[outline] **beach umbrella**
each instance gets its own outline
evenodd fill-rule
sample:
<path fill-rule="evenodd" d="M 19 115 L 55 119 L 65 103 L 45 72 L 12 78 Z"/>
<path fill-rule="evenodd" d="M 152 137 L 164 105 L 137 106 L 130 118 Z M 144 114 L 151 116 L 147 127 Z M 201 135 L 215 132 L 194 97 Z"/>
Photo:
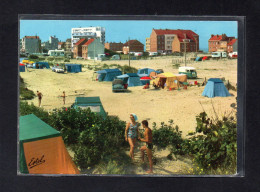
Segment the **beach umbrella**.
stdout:
<path fill-rule="evenodd" d="M 25 64 L 21 63 L 18 64 L 21 66 L 25 66 Z"/>
<path fill-rule="evenodd" d="M 145 77 L 141 77 L 140 80 L 151 80 L 151 78 L 150 77 L 144 76 Z"/>

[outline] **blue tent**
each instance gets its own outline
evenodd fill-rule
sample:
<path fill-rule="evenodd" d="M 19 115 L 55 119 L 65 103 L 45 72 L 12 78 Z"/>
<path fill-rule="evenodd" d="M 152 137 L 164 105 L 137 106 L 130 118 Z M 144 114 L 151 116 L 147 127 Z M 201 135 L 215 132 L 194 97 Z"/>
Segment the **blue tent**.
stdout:
<path fill-rule="evenodd" d="M 25 72 L 25 65 L 21 64 L 19 66 L 19 71 L 21 72 Z"/>
<path fill-rule="evenodd" d="M 33 68 L 41 69 L 45 68 L 49 69 L 50 68 L 48 62 L 37 62 L 33 64 Z"/>
<path fill-rule="evenodd" d="M 67 72 L 74 73 L 82 72 L 82 65 L 78 64 L 65 64 L 65 65 Z"/>
<path fill-rule="evenodd" d="M 202 61 L 202 57 L 197 56 L 195 60 L 196 61 Z"/>
<path fill-rule="evenodd" d="M 106 69 L 102 70 L 96 72 L 99 74 L 98 76 L 98 80 L 101 81 L 113 81 L 116 76 L 122 75 L 122 72 L 118 69 Z"/>
<path fill-rule="evenodd" d="M 128 87 L 138 86 L 142 86 L 142 84 L 139 76 L 135 73 L 129 73 L 115 77 L 118 79 L 122 79 L 124 83 L 124 84 L 128 84 Z"/>
<path fill-rule="evenodd" d="M 224 97 L 231 96 L 224 84 L 219 78 L 210 78 L 207 83 L 202 94 L 202 96 L 205 96 L 210 98 L 217 97 Z"/>

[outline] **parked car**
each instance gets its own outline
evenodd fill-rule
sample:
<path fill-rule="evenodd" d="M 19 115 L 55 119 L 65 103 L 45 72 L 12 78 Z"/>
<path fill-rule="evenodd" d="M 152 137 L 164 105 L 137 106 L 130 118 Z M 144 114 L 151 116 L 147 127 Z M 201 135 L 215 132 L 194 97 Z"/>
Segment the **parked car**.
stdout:
<path fill-rule="evenodd" d="M 33 64 L 26 64 L 26 67 L 29 68 L 33 68 Z"/>
<path fill-rule="evenodd" d="M 54 72 L 59 73 L 64 73 L 64 69 L 60 66 L 56 66 L 58 67 L 55 67 Z"/>
<path fill-rule="evenodd" d="M 186 74 L 188 79 L 198 78 L 197 77 L 197 73 L 195 68 L 193 67 L 179 67 L 179 74 Z"/>
<path fill-rule="evenodd" d="M 124 84 L 123 80 L 119 79 L 115 79 L 114 81 L 113 79 L 112 86 L 112 91 L 114 92 L 118 92 L 122 91 L 122 92 L 127 90 L 127 84 Z"/>

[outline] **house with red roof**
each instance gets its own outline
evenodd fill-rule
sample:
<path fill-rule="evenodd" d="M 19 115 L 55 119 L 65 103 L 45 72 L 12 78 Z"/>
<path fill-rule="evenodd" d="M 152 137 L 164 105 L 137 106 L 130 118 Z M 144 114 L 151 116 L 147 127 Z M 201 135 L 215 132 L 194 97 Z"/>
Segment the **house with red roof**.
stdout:
<path fill-rule="evenodd" d="M 94 38 L 90 39 L 82 45 L 82 57 L 85 59 L 97 59 L 99 54 L 104 54 L 104 49 L 105 49 L 103 44 L 102 43 L 99 39 L 95 39 Z"/>
<path fill-rule="evenodd" d="M 211 35 L 211 37 L 208 41 L 208 44 L 209 52 L 222 51 L 228 52 L 227 51 L 228 43 L 233 39 L 235 39 L 235 37 L 229 37 L 225 35 L 227 34 L 218 35 L 218 34 L 216 35 Z"/>
<path fill-rule="evenodd" d="M 114 51 L 117 52 L 115 51 L 122 52 L 123 47 L 123 43 L 119 42 L 120 43 L 113 42 L 109 42 L 111 43 L 108 42 L 106 43 L 105 44 L 105 48 L 111 50 L 112 51 Z"/>
<path fill-rule="evenodd" d="M 179 29 L 175 30 L 169 29 L 153 29 L 151 34 L 150 37 L 150 52 L 168 53 L 177 52 L 197 52 L 199 49 L 199 35 L 194 32 L 190 30 L 185 30 Z"/>
<path fill-rule="evenodd" d="M 144 52 L 144 44 L 143 44 L 137 40 L 131 40 L 127 41 L 127 42 L 123 44 L 123 52 L 124 54 L 128 54 L 130 52 Z"/>
<path fill-rule="evenodd" d="M 73 58 L 82 57 L 82 45 L 85 44 L 88 40 L 84 38 L 81 39 L 75 43 L 73 50 Z"/>
<path fill-rule="evenodd" d="M 237 39 L 232 39 L 227 45 L 227 51 L 228 53 L 237 52 L 237 46 L 238 48 L 237 43 L 238 43 Z"/>

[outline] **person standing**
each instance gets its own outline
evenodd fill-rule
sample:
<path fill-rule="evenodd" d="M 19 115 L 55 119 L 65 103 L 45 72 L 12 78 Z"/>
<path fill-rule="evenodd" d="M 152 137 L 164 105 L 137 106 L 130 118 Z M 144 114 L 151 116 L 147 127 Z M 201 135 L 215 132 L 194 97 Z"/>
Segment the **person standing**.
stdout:
<path fill-rule="evenodd" d="M 127 123 L 125 131 L 125 140 L 129 142 L 130 148 L 129 155 L 132 160 L 134 160 L 134 149 L 136 141 L 139 135 L 139 131 L 138 126 L 139 128 L 139 123 L 136 121 L 138 120 L 137 116 L 133 113 L 131 114 L 130 115 L 130 122 Z"/>
<path fill-rule="evenodd" d="M 39 107 L 41 107 L 41 101 L 43 96 L 42 93 L 37 90 L 37 94 L 38 98 Z"/>
<path fill-rule="evenodd" d="M 63 103 L 65 106 L 65 100 L 66 94 L 65 96 L 65 91 L 62 92 L 64 93 L 60 96 L 63 97 Z"/>
<path fill-rule="evenodd" d="M 152 154 L 153 145 L 152 142 L 152 131 L 148 126 L 148 122 L 147 120 L 143 120 L 142 123 L 143 128 L 145 128 L 144 137 L 145 138 L 140 138 L 139 136 L 139 140 L 142 142 L 145 142 L 145 145 L 140 148 L 142 156 L 141 156 L 142 158 L 143 163 L 144 161 L 144 151 L 148 152 L 147 153 L 148 158 L 149 162 L 150 170 L 147 171 L 147 173 L 153 173 L 153 169 Z"/>

